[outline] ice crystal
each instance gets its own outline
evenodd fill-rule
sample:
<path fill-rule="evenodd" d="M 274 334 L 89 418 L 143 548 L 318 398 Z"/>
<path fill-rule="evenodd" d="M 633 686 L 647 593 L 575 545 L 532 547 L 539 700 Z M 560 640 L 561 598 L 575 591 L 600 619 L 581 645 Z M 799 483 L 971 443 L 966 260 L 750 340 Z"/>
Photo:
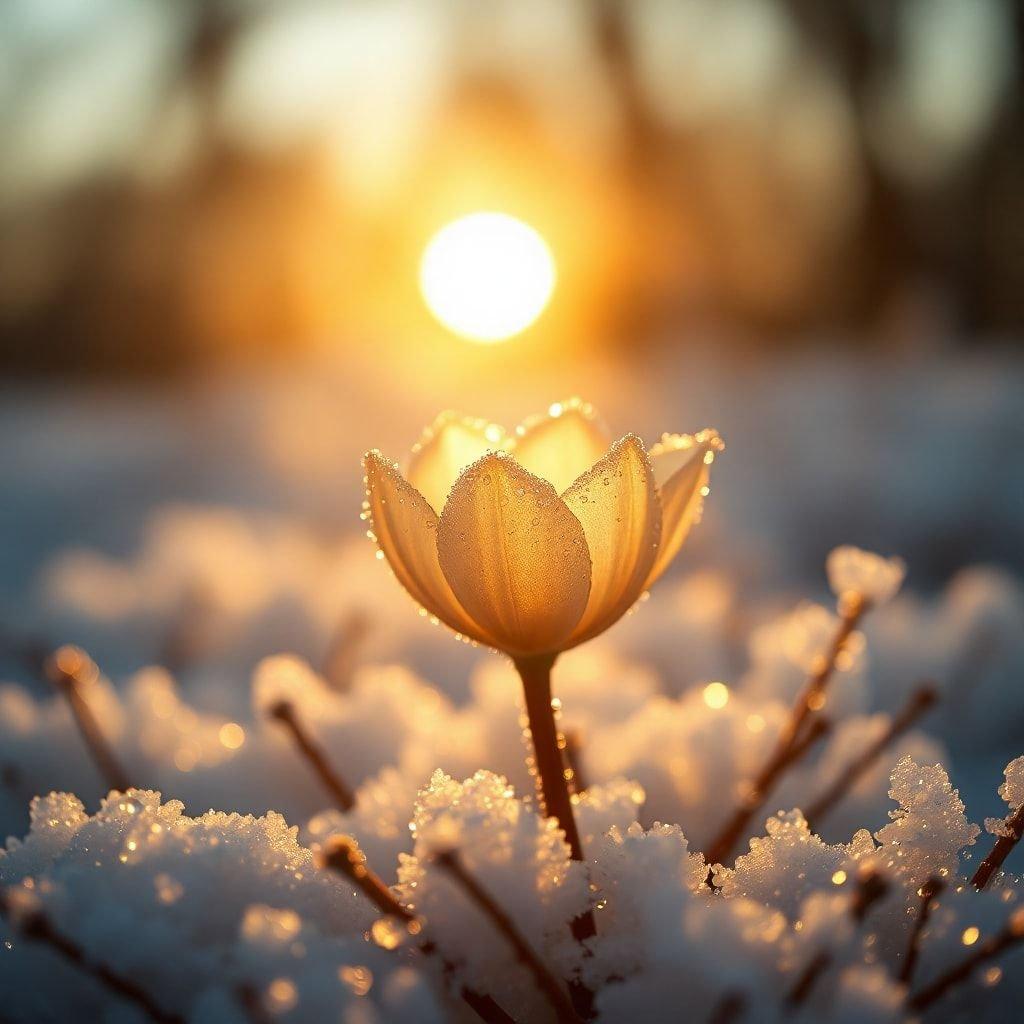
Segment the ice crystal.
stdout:
<path fill-rule="evenodd" d="M 882 845 L 892 867 L 906 877 L 911 884 L 922 885 L 931 874 L 945 875 L 955 871 L 961 851 L 974 843 L 981 830 L 966 819 L 964 805 L 941 765 L 920 766 L 909 758 L 903 758 L 892 772 L 890 795 L 901 807 L 890 812 L 891 822 L 876 832 L 876 837 Z"/>

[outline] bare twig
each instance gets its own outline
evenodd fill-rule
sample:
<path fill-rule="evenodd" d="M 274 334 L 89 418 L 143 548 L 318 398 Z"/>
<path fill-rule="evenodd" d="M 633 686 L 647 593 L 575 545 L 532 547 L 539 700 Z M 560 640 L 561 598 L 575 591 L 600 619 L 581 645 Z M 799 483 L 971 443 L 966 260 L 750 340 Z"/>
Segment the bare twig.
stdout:
<path fill-rule="evenodd" d="M 816 826 L 825 817 L 843 800 L 859 779 L 867 773 L 891 745 L 901 736 L 938 701 L 938 690 L 928 683 L 916 689 L 901 710 L 890 722 L 884 733 L 842 770 L 832 784 L 813 800 L 805 812 L 805 816 L 812 831 L 816 831 Z"/>
<path fill-rule="evenodd" d="M 911 933 L 901 969 L 897 979 L 907 987 L 911 983 L 920 954 L 920 947 L 924 930 L 930 917 L 935 899 L 944 887 L 945 883 L 938 875 L 932 875 L 919 890 L 920 902 L 917 915 Z"/>
<path fill-rule="evenodd" d="M 72 646 L 63 646 L 56 651 L 47 662 L 46 673 L 51 682 L 66 700 L 80 734 L 101 777 L 110 789 L 125 792 L 131 787 L 128 775 L 109 744 L 81 691 L 83 685 L 95 678 L 98 671 L 95 664 L 83 650 Z"/>
<path fill-rule="evenodd" d="M 950 968 L 928 985 L 909 997 L 907 1007 L 915 1013 L 925 1010 L 941 998 L 951 989 L 967 981 L 978 967 L 1002 954 L 1006 950 L 1024 941 L 1024 908 L 1020 908 L 1013 913 L 1002 930 L 984 942 L 971 954 L 958 964 Z"/>
<path fill-rule="evenodd" d="M 817 715 L 824 706 L 826 689 L 834 671 L 837 659 L 870 605 L 865 599 L 855 595 L 840 602 L 840 621 L 828 652 L 810 675 L 802 692 L 798 697 L 778 738 L 772 755 L 747 789 L 745 797 L 705 851 L 705 858 L 709 864 L 722 863 L 728 858 L 748 827 L 751 819 L 767 798 L 786 767 L 790 764 L 791 749 L 796 744 L 808 718 Z"/>
<path fill-rule="evenodd" d="M 1009 818 L 1005 824 L 1005 833 L 998 837 L 990 852 L 979 865 L 971 879 L 971 883 L 979 890 L 984 889 L 989 883 L 994 874 L 998 871 L 1009 854 L 1021 839 L 1024 829 L 1024 803 Z"/>
<path fill-rule="evenodd" d="M 787 752 L 785 757 L 779 760 L 775 766 L 775 772 L 772 778 L 768 780 L 769 791 L 773 789 L 779 780 L 789 769 L 800 761 L 818 741 L 831 731 L 831 724 L 826 718 L 815 718 L 810 724 L 802 737 L 793 744 Z M 708 871 L 705 881 L 708 888 L 717 889 L 714 879 L 714 865 L 721 862 L 707 859 Z M 763 799 L 758 801 L 759 805 L 763 803 Z M 751 798 L 757 798 L 753 793 Z"/>
<path fill-rule="evenodd" d="M 818 980 L 832 962 L 834 956 L 830 950 L 821 950 L 814 955 L 798 976 L 796 981 L 785 996 L 785 1004 L 792 1009 L 800 1006 L 806 1001 Z"/>
<path fill-rule="evenodd" d="M 518 959 L 530 973 L 554 1011 L 557 1018 L 561 1024 L 581 1024 L 581 1019 L 577 1014 L 563 985 L 536 953 L 507 914 L 464 866 L 456 851 L 448 850 L 435 854 L 435 862 L 449 874 L 512 947 Z"/>
<path fill-rule="evenodd" d="M 772 789 L 781 776 L 793 766 L 801 761 L 808 752 L 822 739 L 831 733 L 833 726 L 829 719 L 817 716 L 808 726 L 802 735 L 793 744 L 789 749 L 785 757 L 779 762 L 778 773 L 772 781 Z"/>
<path fill-rule="evenodd" d="M 282 723 L 289 731 L 297 747 L 324 787 L 331 795 L 339 809 L 346 812 L 351 810 L 355 805 L 355 797 L 352 790 L 331 766 L 323 750 L 306 729 L 297 714 L 293 704 L 285 700 L 281 700 L 272 705 L 267 712 L 269 717 Z"/>
<path fill-rule="evenodd" d="M 400 903 L 387 885 L 368 865 L 364 854 L 350 837 L 337 835 L 325 842 L 318 855 L 319 864 L 342 875 L 355 885 L 380 913 L 397 918 L 403 922 L 411 935 L 418 935 L 422 929 L 422 922 L 411 910 Z M 482 994 L 464 986 L 460 992 L 462 999 L 487 1024 L 516 1024 L 515 1020 L 490 996 Z M 419 950 L 426 955 L 435 955 L 439 951 L 434 943 L 425 939 L 419 943 Z M 442 959 L 447 974 L 453 966 Z"/>
<path fill-rule="evenodd" d="M 101 964 L 92 963 L 78 944 L 58 931 L 42 910 L 34 909 L 19 913 L 13 903 L 9 891 L 0 889 L 0 915 L 8 920 L 13 928 L 24 938 L 44 945 L 93 978 L 110 992 L 133 1004 L 150 1020 L 158 1024 L 184 1024 L 183 1018 L 163 1010 L 147 992 L 132 980 Z"/>
<path fill-rule="evenodd" d="M 870 868 L 860 870 L 857 880 L 850 906 L 850 913 L 854 921 L 858 926 L 863 923 L 871 907 L 885 896 L 889 890 L 889 885 L 879 871 Z"/>
<path fill-rule="evenodd" d="M 879 872 L 869 869 L 860 873 L 849 906 L 850 916 L 858 927 L 862 924 L 870 908 L 888 892 L 889 886 Z M 823 948 L 816 953 L 807 964 L 785 997 L 785 1002 L 788 1007 L 793 1008 L 800 1006 L 806 1001 L 817 982 L 833 962 L 834 954 L 830 948 Z"/>
<path fill-rule="evenodd" d="M 378 875 L 368 866 L 365 856 L 354 840 L 345 835 L 337 835 L 329 838 L 320 849 L 317 859 L 320 866 L 340 873 L 355 885 L 380 913 L 398 918 L 407 924 L 416 924 L 411 934 L 417 934 L 420 930 L 417 915 L 398 901 L 394 894 Z"/>
<path fill-rule="evenodd" d="M 236 987 L 235 994 L 237 1000 L 250 1024 L 272 1024 L 272 1018 L 263 1004 L 259 991 L 252 984 L 246 983 Z"/>
<path fill-rule="evenodd" d="M 707 1020 L 707 1024 L 735 1024 L 745 1013 L 748 1002 L 747 998 L 743 993 L 735 991 L 726 991 L 713 1008 Z"/>

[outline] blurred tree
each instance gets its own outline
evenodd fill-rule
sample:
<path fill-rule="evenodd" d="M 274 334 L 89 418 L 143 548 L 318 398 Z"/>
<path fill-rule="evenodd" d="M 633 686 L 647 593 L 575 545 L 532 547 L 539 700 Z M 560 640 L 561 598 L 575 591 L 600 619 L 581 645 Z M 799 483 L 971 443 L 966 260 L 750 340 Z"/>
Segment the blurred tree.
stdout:
<path fill-rule="evenodd" d="M 1007 14 L 1012 77 L 963 155 L 912 174 L 893 152 L 893 136 L 911 156 L 915 142 L 898 137 L 910 121 L 885 122 L 912 67 L 914 30 L 941 12 L 915 0 L 731 0 L 733 18 L 771 11 L 793 51 L 757 106 L 759 118 L 724 105 L 697 118 L 670 117 L 651 88 L 649 43 L 637 25 L 656 1 L 586 0 L 572 10 L 585 47 L 566 47 L 566 66 L 588 52 L 601 85 L 591 91 L 606 107 L 615 142 L 603 174 L 628 232 L 613 234 L 623 253 L 613 302 L 601 310 L 607 332 L 636 342 L 665 336 L 687 318 L 713 318 L 762 334 L 791 338 L 824 328 L 867 338 L 895 322 L 923 334 L 922 320 L 892 315 L 926 305 L 951 313 L 954 331 L 975 339 L 996 333 L 1024 335 L 1024 7 L 1009 0 L 979 0 L 991 25 Z M 303 340 L 335 324 L 349 295 L 363 293 L 367 273 L 387 271 L 392 235 L 366 222 L 359 194 L 324 156 L 333 140 L 290 141 L 275 148 L 226 130 L 224 104 L 233 58 L 254 32 L 290 11 L 319 9 L 305 0 L 288 5 L 221 0 L 161 4 L 171 55 L 151 97 L 139 92 L 144 128 L 131 158 L 70 182 L 58 193 L 0 205 L 0 363 L 9 369 L 165 371 L 227 354 L 248 358 Z M 502 3 L 471 9 L 439 0 L 426 13 L 450 50 L 442 70 L 457 84 L 441 92 L 457 107 L 469 91 L 509 132 L 519 123 L 525 161 L 550 159 L 530 104 L 545 104 L 556 135 L 573 118 L 573 99 L 559 94 L 557 76 L 535 83 L 528 65 L 502 66 L 485 44 L 487 35 L 509 30 Z M 82 16 L 46 54 L 25 56 L 15 88 L 0 92 L 6 111 L 31 108 L 32 91 L 110 28 L 109 18 Z M 716 9 L 704 0 L 659 5 L 664 26 L 701 37 L 701 21 L 682 13 Z M 812 115 L 810 150 L 818 185 L 809 187 L 798 103 L 814 90 L 825 96 Z M 419 153 L 404 171 L 410 182 L 433 155 Z M 434 121 L 439 136 L 455 123 L 441 110 Z M 346 240 L 356 272 L 344 282 Z M 738 74 L 725 63 L 703 74 Z M 535 7 L 530 32 L 545 29 Z M 831 118 L 827 140 L 820 135 L 822 117 Z M 693 86 L 679 67 L 680 90 Z"/>

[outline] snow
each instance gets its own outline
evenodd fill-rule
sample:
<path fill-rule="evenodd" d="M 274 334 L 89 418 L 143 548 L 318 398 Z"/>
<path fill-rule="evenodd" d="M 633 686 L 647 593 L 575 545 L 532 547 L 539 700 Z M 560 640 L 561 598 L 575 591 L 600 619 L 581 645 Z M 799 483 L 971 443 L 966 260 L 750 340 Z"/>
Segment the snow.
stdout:
<path fill-rule="evenodd" d="M 976 842 L 980 829 L 966 818 L 964 805 L 941 765 L 920 766 L 908 757 L 902 759 L 893 771 L 890 797 L 900 804 L 900 808 L 890 812 L 891 821 L 877 832 L 875 836 L 890 859 L 889 865 L 919 887 L 932 875 L 947 876 L 955 871 L 961 851 Z"/>
<path fill-rule="evenodd" d="M 882 604 L 890 600 L 900 588 L 906 572 L 905 562 L 898 558 L 888 558 L 849 545 L 835 548 L 827 557 L 826 568 L 830 585 L 837 597 L 843 598 L 849 595 L 856 595 L 865 599 L 872 605 Z"/>
<path fill-rule="evenodd" d="M 428 934 L 442 948 L 460 980 L 481 993 L 490 994 L 517 1019 L 543 1019 L 545 1005 L 527 971 L 517 961 L 513 950 L 432 856 L 437 853 L 455 849 L 468 873 L 490 894 L 498 899 L 533 949 L 558 965 L 564 977 L 578 971 L 583 950 L 571 939 L 570 922 L 592 904 L 584 865 L 570 861 L 568 847 L 553 818 L 545 819 L 519 801 L 504 778 L 482 770 L 461 784 L 438 770 L 418 797 L 411 822 L 415 838 L 413 853 L 400 856 L 398 892 L 404 903 L 426 918 Z"/>
<path fill-rule="evenodd" d="M 324 431 L 287 446 L 277 430 L 296 397 L 238 387 L 230 416 L 216 395 L 186 430 L 166 407 L 109 411 L 104 422 L 61 398 L 34 411 L 2 406 L 6 485 L 20 500 L 0 513 L 19 550 L 10 552 L 1 626 L 46 650 L 65 640 L 83 643 L 104 670 L 82 693 L 138 790 L 108 796 L 61 697 L 9 650 L 0 651 L 0 834 L 16 835 L 0 858 L 0 880 L 101 962 L 128 973 L 168 1010 L 200 1024 L 249 1024 L 238 989 L 251 989 L 274 1020 L 405 1023 L 475 1019 L 457 997 L 461 983 L 491 995 L 520 1020 L 548 1020 L 549 1010 L 509 947 L 432 858 L 451 846 L 556 973 L 592 988 L 599 1022 L 708 1020 L 725 999 L 740 997 L 750 1020 L 882 1024 L 906 1019 L 898 973 L 927 877 L 945 880 L 924 933 L 913 990 L 937 977 L 1000 928 L 1020 902 L 1017 852 L 986 892 L 975 892 L 968 877 L 993 840 L 971 822 L 1023 803 L 1024 586 L 1008 568 L 967 562 L 996 558 L 1019 567 L 1019 477 L 1008 454 L 1019 431 L 1019 377 L 974 366 L 871 383 L 850 370 L 811 365 L 739 380 L 704 366 L 699 383 L 656 382 L 635 423 L 612 404 L 609 419 L 654 435 L 687 399 L 686 421 L 716 421 L 730 439 L 705 516 L 674 575 L 612 632 L 558 659 L 553 680 L 563 727 L 576 735 L 589 788 L 574 800 L 587 862 L 575 865 L 556 826 L 541 817 L 524 757 L 519 682 L 507 661 L 461 644 L 417 615 L 357 532 L 358 451 L 416 436 L 398 409 L 384 436 L 363 439 L 352 418 L 370 407 L 338 419 L 338 392 L 323 384 Z M 701 854 L 773 747 L 791 706 L 839 624 L 825 582 L 839 598 L 856 591 L 873 606 L 838 661 L 823 711 L 833 730 L 785 776 L 758 813 L 735 861 L 709 868 Z M 87 974 L 0 924 L 0 1016 L 12 1021 L 141 1019 Z M 343 880 L 315 866 L 316 849 L 339 832 L 356 837 L 372 868 L 418 914 L 442 957 L 426 957 Z M 1024 992 L 1019 949 L 929 1010 L 925 1024 L 970 1018 L 977 1024 L 1016 1019 Z M 884 731 L 914 688 L 928 678 L 942 694 L 937 710 L 888 749 L 812 833 L 802 813 Z M 357 797 L 351 811 L 338 809 L 268 708 L 285 699 Z M 857 875 L 877 869 L 891 889 L 860 925 L 848 913 Z M 824 948 L 833 959 L 799 1010 L 783 1006 L 801 969 Z M 231 421 L 228 441 L 194 445 L 215 410 Z M 569 925 L 591 906 L 599 932 L 581 946 Z M 764 444 L 764 429 L 809 406 L 808 417 Z M 907 565 L 857 547 L 828 548 L 846 539 L 905 556 Z M 964 514 L 964 495 L 986 494 L 986 516 Z M 979 425 L 1004 457 L 978 455 Z M 340 662 L 332 658 L 349 628 L 357 638 Z M 1006 816 L 984 818 L 993 835 L 1005 834 Z M 942 450 L 941 467 L 921 453 Z"/>
<path fill-rule="evenodd" d="M 1003 817 L 986 818 L 985 823 L 986 830 L 996 836 L 1012 836 L 1016 833 L 1011 824 L 1011 819 L 1024 803 L 1024 756 L 1013 759 L 1007 766 L 1004 773 L 1005 781 L 999 788 L 999 794 L 1009 806 L 1009 813 Z"/>

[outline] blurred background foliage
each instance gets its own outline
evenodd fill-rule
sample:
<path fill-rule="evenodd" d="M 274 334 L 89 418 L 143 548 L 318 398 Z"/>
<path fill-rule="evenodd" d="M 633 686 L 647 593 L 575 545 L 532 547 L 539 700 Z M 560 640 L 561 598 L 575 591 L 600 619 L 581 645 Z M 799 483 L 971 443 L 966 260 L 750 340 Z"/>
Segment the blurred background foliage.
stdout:
<path fill-rule="evenodd" d="M 466 209 L 497 207 L 533 223 L 550 242 L 560 269 L 553 306 L 518 344 L 520 353 L 548 351 L 551 337 L 614 349 L 665 347 L 696 326 L 726 326 L 730 337 L 788 349 L 821 335 L 863 347 L 941 337 L 959 344 L 1010 343 L 1024 329 L 1024 4 L 1008 0 L 343 0 L 4 0 L 0 22 L 0 370 L 11 373 L 154 375 L 264 360 L 301 350 L 341 350 L 367 338 L 392 351 L 437 331 L 416 292 L 416 265 L 425 242 L 439 225 Z"/>

